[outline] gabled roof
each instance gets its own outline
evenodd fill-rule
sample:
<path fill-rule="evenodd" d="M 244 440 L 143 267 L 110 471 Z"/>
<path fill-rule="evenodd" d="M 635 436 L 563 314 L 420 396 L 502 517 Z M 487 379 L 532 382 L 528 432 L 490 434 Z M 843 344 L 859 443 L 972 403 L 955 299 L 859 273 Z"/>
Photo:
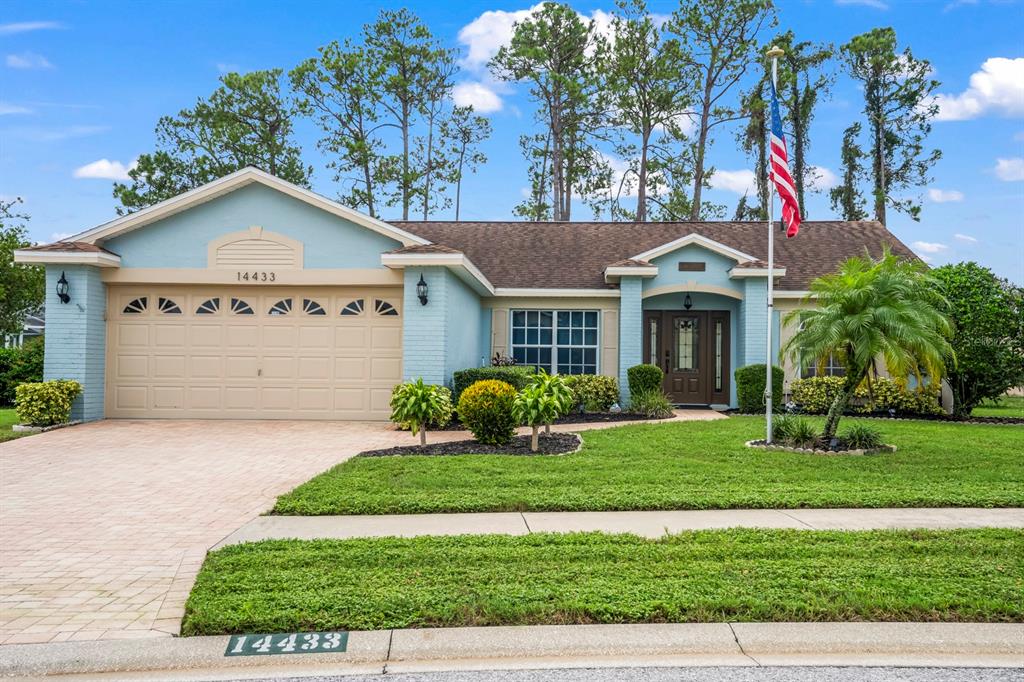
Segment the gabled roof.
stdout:
<path fill-rule="evenodd" d="M 105 253 L 115 255 L 110 251 L 95 244 L 85 242 L 67 241 L 62 240 L 56 242 L 29 247 L 19 250 L 31 252 L 69 252 L 92 253 Z"/>
<path fill-rule="evenodd" d="M 610 264 L 660 250 L 674 243 L 676 249 L 687 243 L 706 245 L 714 242 L 737 252 L 737 266 L 748 260 L 763 261 L 767 259 L 767 228 L 764 222 L 668 222 L 646 223 L 584 222 L 434 222 L 390 221 L 393 226 L 465 253 L 497 288 L 605 289 L 615 286 L 604 281 L 604 271 Z M 912 251 L 883 226 L 876 221 L 806 221 L 795 239 L 786 239 L 777 231 L 775 243 L 775 266 L 787 272 L 776 285 L 779 291 L 806 291 L 814 278 L 833 271 L 846 259 L 868 253 L 875 257 L 881 255 L 882 244 L 889 245 L 895 255 L 916 260 Z M 766 268 L 764 263 L 755 267 Z"/>
<path fill-rule="evenodd" d="M 53 243 L 29 247 L 15 250 L 13 254 L 15 262 L 33 264 L 77 264 L 94 265 L 100 267 L 120 267 L 120 256 L 95 244 L 72 241 L 59 241 Z"/>
<path fill-rule="evenodd" d="M 147 225 L 245 186 L 256 183 L 269 187 L 320 209 L 394 239 L 406 246 L 416 244 L 426 244 L 427 240 L 377 219 L 372 218 L 309 190 L 279 178 L 254 167 L 247 167 L 170 199 L 121 217 L 74 236 L 72 240 L 90 243 L 96 243 Z"/>

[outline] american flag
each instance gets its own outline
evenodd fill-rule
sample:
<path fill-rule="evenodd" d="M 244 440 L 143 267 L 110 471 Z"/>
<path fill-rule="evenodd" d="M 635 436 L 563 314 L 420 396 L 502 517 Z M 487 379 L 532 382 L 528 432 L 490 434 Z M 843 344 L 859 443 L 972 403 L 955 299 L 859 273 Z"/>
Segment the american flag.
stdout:
<path fill-rule="evenodd" d="M 786 144 L 774 83 L 772 86 L 770 150 L 770 177 L 782 202 L 782 216 L 786 229 L 787 237 L 791 238 L 797 235 L 801 221 L 800 213 L 792 176 L 789 170 Z"/>

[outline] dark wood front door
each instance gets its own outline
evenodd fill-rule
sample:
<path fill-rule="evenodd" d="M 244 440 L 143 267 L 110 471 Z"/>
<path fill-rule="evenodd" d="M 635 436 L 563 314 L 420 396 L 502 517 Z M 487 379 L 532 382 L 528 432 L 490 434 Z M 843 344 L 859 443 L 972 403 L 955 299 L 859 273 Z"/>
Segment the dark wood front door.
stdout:
<path fill-rule="evenodd" d="M 645 362 L 658 365 L 665 372 L 664 391 L 675 404 L 729 404 L 729 332 L 727 311 L 647 311 L 644 318 Z"/>

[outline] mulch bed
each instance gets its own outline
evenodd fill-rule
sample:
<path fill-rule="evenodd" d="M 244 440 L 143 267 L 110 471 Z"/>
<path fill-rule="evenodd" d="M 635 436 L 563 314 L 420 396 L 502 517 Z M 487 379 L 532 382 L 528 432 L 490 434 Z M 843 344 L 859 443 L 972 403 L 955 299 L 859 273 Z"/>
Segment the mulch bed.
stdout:
<path fill-rule="evenodd" d="M 569 433 L 554 433 L 547 435 L 541 433 L 539 437 L 539 445 L 537 453 L 530 450 L 530 435 L 515 437 L 511 443 L 503 446 L 485 445 L 471 439 L 444 443 L 429 443 L 425 446 L 414 445 L 367 451 L 359 453 L 359 457 L 374 457 L 416 455 L 463 455 L 467 454 L 486 455 L 557 455 L 573 452 L 579 447 L 581 440 L 577 434 Z"/>
<path fill-rule="evenodd" d="M 746 442 L 747 446 L 755 449 L 824 455 L 853 455 L 851 456 L 891 453 L 896 451 L 896 447 L 891 445 L 884 445 L 874 448 L 860 449 L 850 448 L 840 440 L 834 448 L 826 443 L 819 441 L 809 447 L 801 447 L 774 442 L 770 445 L 763 439 Z"/>
<path fill-rule="evenodd" d="M 649 417 L 640 413 L 623 412 L 617 413 L 586 413 L 577 413 L 560 418 L 552 423 L 566 425 L 592 423 L 609 423 L 629 421 L 668 419 L 672 417 Z M 444 429 L 430 429 L 438 431 L 449 431 L 466 430 L 466 427 L 461 424 L 456 417 Z"/>

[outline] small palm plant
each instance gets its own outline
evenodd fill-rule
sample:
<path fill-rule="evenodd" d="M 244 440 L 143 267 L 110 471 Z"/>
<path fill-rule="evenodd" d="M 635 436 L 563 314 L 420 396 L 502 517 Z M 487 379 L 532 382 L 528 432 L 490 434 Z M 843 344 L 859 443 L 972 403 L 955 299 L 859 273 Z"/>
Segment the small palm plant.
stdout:
<path fill-rule="evenodd" d="M 822 436 L 826 443 L 834 438 L 842 414 L 858 386 L 877 375 L 876 358 L 882 358 L 890 375 L 899 378 L 914 376 L 922 383 L 922 369 L 930 381 L 940 381 L 948 361 L 955 361 L 950 343 L 952 324 L 943 312 L 947 305 L 936 282 L 920 262 L 897 259 L 886 247 L 880 258 L 856 257 L 847 260 L 836 273 L 818 278 L 810 285 L 810 295 L 805 300 L 813 309 L 792 311 L 785 316 L 786 324 L 798 319 L 802 328 L 783 346 L 782 353 L 797 363 L 823 365 L 831 354 L 843 364 L 846 373 L 842 388 L 829 408 Z"/>
<path fill-rule="evenodd" d="M 426 445 L 426 434 L 427 426 L 433 422 L 438 422 L 447 409 L 441 387 L 427 384 L 421 378 L 413 382 L 404 383 L 396 387 L 392 395 L 391 403 L 392 413 L 391 420 L 397 423 L 409 423 L 413 437 L 420 435 L 420 445 Z"/>
<path fill-rule="evenodd" d="M 531 444 L 531 451 L 536 452 L 539 446 L 539 425 L 548 424 L 558 417 L 561 409 L 561 405 L 555 395 L 545 390 L 544 386 L 539 384 L 533 384 L 527 386 L 517 394 L 513 402 L 513 414 L 517 421 L 532 427 Z"/>
<path fill-rule="evenodd" d="M 529 382 L 531 386 L 538 386 L 546 393 L 551 395 L 555 400 L 558 406 L 557 414 L 548 421 L 544 422 L 545 428 L 545 433 L 550 434 L 551 423 L 556 419 L 570 413 L 576 404 L 576 396 L 563 376 L 556 374 L 551 376 L 542 367 L 536 374 L 532 376 Z"/>

